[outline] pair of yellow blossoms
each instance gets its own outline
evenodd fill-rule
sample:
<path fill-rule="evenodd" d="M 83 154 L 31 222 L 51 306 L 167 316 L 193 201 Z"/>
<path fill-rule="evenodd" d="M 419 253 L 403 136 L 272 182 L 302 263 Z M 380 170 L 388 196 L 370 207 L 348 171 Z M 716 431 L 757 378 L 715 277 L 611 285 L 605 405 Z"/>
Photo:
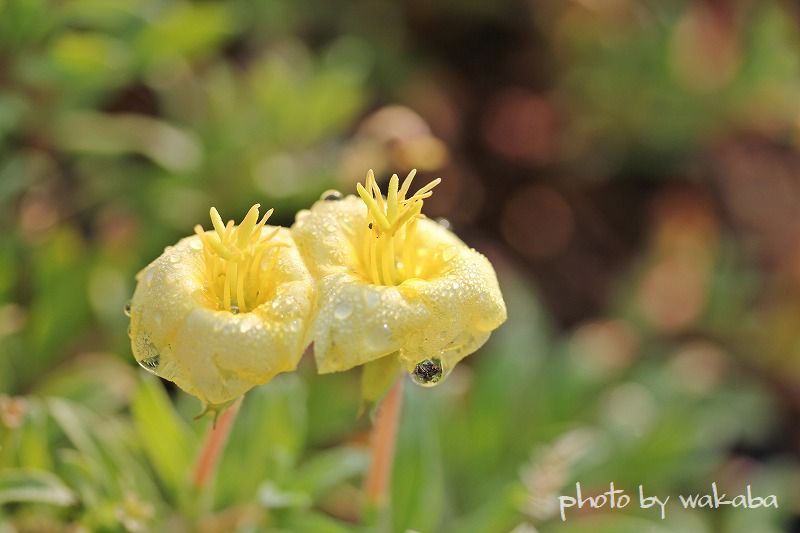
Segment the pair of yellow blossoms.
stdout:
<path fill-rule="evenodd" d="M 421 215 L 422 204 L 440 180 L 435 180 L 409 196 L 413 170 L 401 184 L 395 174 L 384 197 L 370 170 L 364 184 L 357 184 L 359 197 L 328 192 L 309 210 L 300 211 L 291 229 L 266 225 L 272 209 L 259 220 L 259 205 L 253 206 L 238 226 L 223 222 L 215 207 L 211 209 L 212 231 L 195 226 L 195 235 L 182 239 L 137 275 L 138 284 L 128 309 L 133 353 L 140 365 L 212 405 L 224 404 L 281 373 L 294 370 L 307 346 L 312 343 L 319 373 L 342 371 L 386 357 L 393 357 L 422 384 L 435 384 L 462 358 L 478 349 L 506 318 L 506 309 L 492 266 L 484 256 L 464 244 L 444 226 Z"/>

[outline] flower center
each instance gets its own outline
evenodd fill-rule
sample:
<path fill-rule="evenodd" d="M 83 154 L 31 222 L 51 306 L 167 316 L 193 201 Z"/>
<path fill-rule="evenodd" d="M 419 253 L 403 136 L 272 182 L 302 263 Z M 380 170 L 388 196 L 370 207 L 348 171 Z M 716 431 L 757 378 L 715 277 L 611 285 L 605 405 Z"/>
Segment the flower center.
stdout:
<path fill-rule="evenodd" d="M 232 219 L 225 225 L 216 208 L 209 209 L 214 232 L 206 233 L 199 224 L 193 229 L 203 243 L 206 287 L 213 299 L 217 300 L 219 309 L 227 310 L 233 313 L 248 312 L 266 301 L 274 289 L 270 274 L 277 260 L 279 243 L 270 242 L 280 229 L 269 232 L 264 231 L 265 224 L 273 212 L 272 208 L 258 221 L 260 204 L 255 204 L 237 227 Z"/>
<path fill-rule="evenodd" d="M 367 224 L 358 249 L 364 273 L 371 283 L 379 285 L 397 285 L 408 279 L 415 278 L 426 279 L 440 272 L 446 262 L 446 249 L 439 247 L 426 247 L 417 232 L 417 221 L 422 215 L 423 200 L 431 196 L 433 188 L 442 181 L 438 178 L 432 181 L 407 198 L 406 197 L 416 172 L 412 170 L 400 186 L 397 174 L 391 177 L 385 199 L 377 184 L 372 169 L 367 174 L 365 184 L 357 184 L 358 193 L 368 209 Z"/>

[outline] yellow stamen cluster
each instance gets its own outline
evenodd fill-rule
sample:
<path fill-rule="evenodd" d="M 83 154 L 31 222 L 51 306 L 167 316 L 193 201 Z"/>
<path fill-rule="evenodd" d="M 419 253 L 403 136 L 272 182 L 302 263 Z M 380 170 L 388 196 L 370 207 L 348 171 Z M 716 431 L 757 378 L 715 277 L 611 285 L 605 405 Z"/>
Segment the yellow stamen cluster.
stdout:
<path fill-rule="evenodd" d="M 272 282 L 269 275 L 275 264 L 278 254 L 273 252 L 267 260 L 266 255 L 267 250 L 281 245 L 271 241 L 280 228 L 266 234 L 262 231 L 274 210 L 267 211 L 262 218 L 258 221 L 260 204 L 255 204 L 237 227 L 232 219 L 225 224 L 216 208 L 212 207 L 209 211 L 214 231 L 207 234 L 199 224 L 193 229 L 203 243 L 206 277 L 206 287 L 210 294 L 218 303 L 220 309 L 234 312 L 248 312 L 267 300 L 272 288 Z"/>
<path fill-rule="evenodd" d="M 428 274 L 433 262 L 427 260 L 426 251 L 415 246 L 416 221 L 421 215 L 423 200 L 431 196 L 433 188 L 442 181 L 438 178 L 430 182 L 408 198 L 406 197 L 416 172 L 412 170 L 400 186 L 397 174 L 391 177 L 386 198 L 384 198 L 371 169 L 367 174 L 365 184 L 357 184 L 357 192 L 368 208 L 367 226 L 360 249 L 360 258 L 366 276 L 373 284 L 384 285 L 397 285 L 410 278 L 424 277 Z"/>

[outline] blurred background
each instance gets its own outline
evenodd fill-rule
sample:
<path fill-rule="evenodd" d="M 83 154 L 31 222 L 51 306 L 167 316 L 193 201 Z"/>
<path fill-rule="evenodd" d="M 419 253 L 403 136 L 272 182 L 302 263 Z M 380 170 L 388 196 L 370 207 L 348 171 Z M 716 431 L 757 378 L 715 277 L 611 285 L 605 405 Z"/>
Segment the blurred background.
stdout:
<path fill-rule="evenodd" d="M 391 530 L 401 532 L 800 532 L 800 3 L 784 0 L 513 0 L 505 2 L 442 0 L 371 1 L 0 0 L 0 531 L 278 531 L 321 532 L 360 531 L 360 482 L 366 466 L 367 417 L 358 418 L 359 373 L 315 376 L 313 362 L 248 394 L 211 493 L 190 490 L 191 464 L 211 421 L 194 419 L 200 403 L 138 369 L 131 355 L 123 307 L 133 291 L 135 273 L 207 217 L 209 205 L 238 220 L 255 201 L 277 210 L 272 220 L 285 225 L 329 187 L 350 193 L 369 167 L 385 180 L 394 171 L 444 179 L 425 207 L 429 217 L 445 217 L 464 240 L 493 259 L 509 308 L 509 322 L 435 390 L 407 386 L 393 482 Z M 573 493 L 576 480 L 587 495 L 607 491 L 609 480 L 634 495 L 640 482 L 650 494 L 673 495 L 663 522 L 653 509 L 574 511 L 562 523 L 554 496 Z M 731 496 L 750 484 L 755 495 L 777 494 L 780 509 L 682 510 L 675 495 L 708 491 L 713 480 Z"/>

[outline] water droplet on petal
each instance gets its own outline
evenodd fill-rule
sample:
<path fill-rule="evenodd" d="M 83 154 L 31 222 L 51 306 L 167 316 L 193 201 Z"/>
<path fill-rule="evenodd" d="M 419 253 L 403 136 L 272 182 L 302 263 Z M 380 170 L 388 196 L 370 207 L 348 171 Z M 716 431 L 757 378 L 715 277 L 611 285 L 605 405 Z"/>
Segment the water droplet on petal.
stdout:
<path fill-rule="evenodd" d="M 190 240 L 189 246 L 194 250 L 200 250 L 204 247 L 203 246 L 202 242 L 198 239 L 194 239 Z"/>
<path fill-rule="evenodd" d="M 123 309 L 125 316 L 130 317 L 131 315 L 132 304 L 129 300 L 125 305 Z"/>
<path fill-rule="evenodd" d="M 390 339 L 391 333 L 391 329 L 387 323 L 384 323 L 375 328 L 371 328 L 366 339 L 368 344 L 374 349 L 379 349 L 385 347 Z"/>
<path fill-rule="evenodd" d="M 230 312 L 233 314 L 237 314 L 239 313 L 239 309 L 238 305 L 232 304 L 230 308 Z"/>
<path fill-rule="evenodd" d="M 181 258 L 180 256 L 174 254 L 169 256 L 169 262 L 175 264 L 179 262 L 180 262 Z"/>
<path fill-rule="evenodd" d="M 160 365 L 160 355 L 154 355 L 156 356 L 148 357 L 137 362 L 146 370 L 153 373 L 156 373 L 156 371 Z"/>
<path fill-rule="evenodd" d="M 364 293 L 364 298 L 367 308 L 373 308 L 379 304 L 380 300 L 380 294 L 374 291 L 368 291 Z"/>
<path fill-rule="evenodd" d="M 337 190 L 329 189 L 322 193 L 320 199 L 324 201 L 337 201 L 343 199 L 343 194 Z"/>
<path fill-rule="evenodd" d="M 310 214 L 310 210 L 305 209 L 301 209 L 303 210 L 298 211 L 294 219 L 298 222 L 302 221 L 304 219 Z"/>
<path fill-rule="evenodd" d="M 334 311 L 334 317 L 340 320 L 343 320 L 349 317 L 352 313 L 353 309 L 353 305 L 348 301 L 341 301 L 335 306 Z"/>
<path fill-rule="evenodd" d="M 445 229 L 449 229 L 448 230 L 452 228 L 452 224 L 451 223 L 448 219 L 443 217 L 440 217 L 436 219 L 436 221 L 439 225 Z"/>
<path fill-rule="evenodd" d="M 438 358 L 431 358 L 421 361 L 416 364 L 414 369 L 410 374 L 413 381 L 417 384 L 424 387 L 431 387 L 441 382 L 445 375 L 445 370 L 442 361 Z"/>

